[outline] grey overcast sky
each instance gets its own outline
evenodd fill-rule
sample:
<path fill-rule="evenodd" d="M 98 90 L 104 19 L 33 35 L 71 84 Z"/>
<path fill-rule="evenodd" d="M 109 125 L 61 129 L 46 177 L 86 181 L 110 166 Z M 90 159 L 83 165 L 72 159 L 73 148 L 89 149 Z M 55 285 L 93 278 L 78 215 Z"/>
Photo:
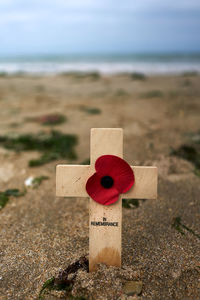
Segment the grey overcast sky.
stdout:
<path fill-rule="evenodd" d="M 51 0 L 0 0 L 0 54 L 21 54 L 86 53 L 120 53 L 143 52 L 181 52 L 200 51 L 200 0 L 169 0 L 167 1 L 157 0 Z"/>

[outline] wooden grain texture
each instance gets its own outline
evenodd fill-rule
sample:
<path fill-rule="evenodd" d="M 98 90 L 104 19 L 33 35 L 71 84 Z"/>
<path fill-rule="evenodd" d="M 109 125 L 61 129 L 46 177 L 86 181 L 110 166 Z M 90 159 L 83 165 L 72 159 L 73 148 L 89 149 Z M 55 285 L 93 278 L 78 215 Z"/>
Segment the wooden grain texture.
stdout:
<path fill-rule="evenodd" d="M 157 197 L 157 167 L 135 166 L 137 167 L 132 167 L 134 174 L 135 178 L 135 182 L 133 186 L 127 193 L 123 195 L 124 198 L 149 199 L 156 199 Z"/>
<path fill-rule="evenodd" d="M 98 263 L 104 263 L 110 265 L 121 267 L 121 240 L 122 218 L 122 203 L 121 198 L 117 202 L 109 206 L 104 206 L 90 199 L 89 212 L 89 267 L 90 271 L 94 271 Z M 115 155 L 123 158 L 123 129 L 92 129 L 91 132 L 90 148 L 91 158 L 91 166 L 94 172 L 94 166 L 96 159 L 100 156 L 108 154 Z M 106 222 L 117 222 L 119 226 L 92 226 L 90 222 L 101 222 L 106 219 Z"/>
<path fill-rule="evenodd" d="M 92 174 L 93 173 L 89 165 L 58 165 L 56 168 L 56 195 L 62 197 L 60 196 L 67 197 L 89 197 L 86 191 L 85 186 L 86 183 L 88 179 Z"/>

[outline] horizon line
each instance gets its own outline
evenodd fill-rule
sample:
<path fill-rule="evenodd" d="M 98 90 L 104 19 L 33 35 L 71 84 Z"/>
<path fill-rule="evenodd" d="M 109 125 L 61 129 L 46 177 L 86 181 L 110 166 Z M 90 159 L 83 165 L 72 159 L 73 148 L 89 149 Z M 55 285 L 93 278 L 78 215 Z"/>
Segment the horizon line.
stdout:
<path fill-rule="evenodd" d="M 176 56 L 186 56 L 195 55 L 199 56 L 200 54 L 200 50 L 192 50 L 190 51 L 141 51 L 121 52 L 113 52 L 109 51 L 105 52 L 50 52 L 22 53 L 15 53 L 17 54 L 11 53 L 0 53 L 0 58 L 20 58 L 43 57 L 47 58 L 48 57 L 60 57 L 69 56 L 73 57 L 82 56 L 84 57 L 89 56 L 115 56 L 113 57 L 120 56 L 128 56 L 126 57 L 133 56 L 144 56 L 142 55 L 163 56 L 167 55 Z"/>

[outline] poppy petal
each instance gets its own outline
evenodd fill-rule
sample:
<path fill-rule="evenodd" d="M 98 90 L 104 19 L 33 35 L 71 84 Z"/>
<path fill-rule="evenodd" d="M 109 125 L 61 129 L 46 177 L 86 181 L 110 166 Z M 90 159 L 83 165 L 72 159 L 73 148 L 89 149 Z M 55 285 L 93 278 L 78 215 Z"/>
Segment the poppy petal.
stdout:
<path fill-rule="evenodd" d="M 108 189 L 109 188 L 104 188 L 101 184 L 101 177 L 96 173 L 89 178 L 86 184 L 86 188 L 87 192 L 92 199 L 97 202 L 104 205 L 109 205 L 115 203 L 119 198 L 119 192 L 114 186 Z"/>
<path fill-rule="evenodd" d="M 126 161 L 119 157 L 112 155 L 104 155 L 100 157 L 99 157 L 96 162 L 95 164 L 95 168 L 99 176 L 109 176 L 113 178 L 114 182 L 114 186 L 118 191 L 120 193 L 126 193 L 133 185 L 135 180 L 134 178 L 134 174 L 132 169 Z"/>

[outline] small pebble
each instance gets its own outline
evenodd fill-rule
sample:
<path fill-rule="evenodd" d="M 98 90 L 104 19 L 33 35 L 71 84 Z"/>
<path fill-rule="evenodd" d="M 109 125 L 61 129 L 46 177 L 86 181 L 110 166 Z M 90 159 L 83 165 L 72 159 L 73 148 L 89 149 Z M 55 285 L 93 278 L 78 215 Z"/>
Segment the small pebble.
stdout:
<path fill-rule="evenodd" d="M 30 187 L 33 185 L 34 178 L 31 176 L 27 178 L 24 183 L 25 183 L 25 186 Z"/>
<path fill-rule="evenodd" d="M 136 294 L 137 295 L 141 294 L 142 290 L 143 283 L 141 282 L 143 281 L 129 281 L 125 282 L 125 283 L 123 287 L 123 291 L 126 295 L 131 296 Z"/>

